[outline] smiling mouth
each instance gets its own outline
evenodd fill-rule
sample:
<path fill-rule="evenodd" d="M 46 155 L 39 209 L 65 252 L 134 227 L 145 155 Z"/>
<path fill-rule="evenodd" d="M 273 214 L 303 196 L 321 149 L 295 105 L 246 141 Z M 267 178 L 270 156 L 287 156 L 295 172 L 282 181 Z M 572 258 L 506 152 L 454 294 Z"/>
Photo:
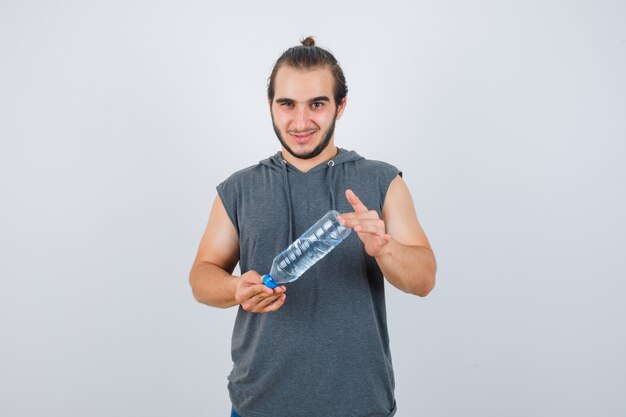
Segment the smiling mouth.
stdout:
<path fill-rule="evenodd" d="M 310 132 L 296 133 L 290 133 L 290 134 L 297 142 L 301 143 L 305 142 L 311 138 L 316 131 L 308 131 Z"/>

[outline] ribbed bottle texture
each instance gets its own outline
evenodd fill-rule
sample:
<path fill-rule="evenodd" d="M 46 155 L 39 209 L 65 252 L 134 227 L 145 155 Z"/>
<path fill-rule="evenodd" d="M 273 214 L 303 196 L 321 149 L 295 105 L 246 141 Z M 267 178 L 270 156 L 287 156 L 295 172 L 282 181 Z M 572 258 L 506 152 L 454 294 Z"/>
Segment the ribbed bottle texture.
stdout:
<path fill-rule="evenodd" d="M 262 277 L 266 286 L 273 288 L 282 284 L 294 281 L 299 278 L 302 274 L 333 249 L 351 233 L 351 229 L 343 227 L 336 217 L 340 214 L 336 210 L 331 210 L 306 231 L 286 249 L 274 258 L 270 273 Z"/>

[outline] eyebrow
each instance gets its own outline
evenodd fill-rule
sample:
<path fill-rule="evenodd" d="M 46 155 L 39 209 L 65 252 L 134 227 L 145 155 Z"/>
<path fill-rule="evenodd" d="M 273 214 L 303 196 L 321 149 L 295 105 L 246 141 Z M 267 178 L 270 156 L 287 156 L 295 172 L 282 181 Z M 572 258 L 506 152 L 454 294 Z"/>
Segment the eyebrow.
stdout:
<path fill-rule="evenodd" d="M 307 101 L 310 102 L 319 102 L 321 101 L 330 102 L 330 101 L 329 97 L 325 96 L 318 96 Z M 275 100 L 275 101 L 280 104 L 286 103 L 287 104 L 295 103 L 296 102 L 292 99 L 288 98 L 279 98 Z"/>
<path fill-rule="evenodd" d="M 318 96 L 320 97 L 316 97 L 310 100 L 310 102 L 315 102 L 324 101 L 328 102 L 331 100 L 326 96 Z"/>

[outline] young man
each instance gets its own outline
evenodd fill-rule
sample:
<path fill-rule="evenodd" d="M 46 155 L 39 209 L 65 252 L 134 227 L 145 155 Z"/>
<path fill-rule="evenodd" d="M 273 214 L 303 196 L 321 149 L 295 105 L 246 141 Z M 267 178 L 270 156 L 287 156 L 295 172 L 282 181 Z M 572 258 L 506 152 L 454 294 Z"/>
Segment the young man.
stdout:
<path fill-rule="evenodd" d="M 289 49 L 278 60 L 270 77 L 268 88 L 269 106 L 275 132 L 281 144 L 281 151 L 258 164 L 234 173 L 217 187 L 218 192 L 190 274 L 190 281 L 194 296 L 200 303 L 223 308 L 239 305 L 232 338 L 232 358 L 234 363 L 228 384 L 234 417 L 388 417 L 395 415 L 394 381 L 385 313 L 384 278 L 400 290 L 425 297 L 434 286 L 436 262 L 427 238 L 418 222 L 410 193 L 397 168 L 383 162 L 368 160 L 354 152 L 336 148 L 333 129 L 345 110 L 347 89 L 343 73 L 336 60 L 329 52 L 314 45 L 313 38 L 307 38 L 298 46 Z M 263 284 L 261 276 L 269 271 L 273 258 L 330 209 L 339 210 L 343 224 L 356 232 L 294 282 L 271 290 Z M 242 276 L 230 275 L 239 262 Z"/>

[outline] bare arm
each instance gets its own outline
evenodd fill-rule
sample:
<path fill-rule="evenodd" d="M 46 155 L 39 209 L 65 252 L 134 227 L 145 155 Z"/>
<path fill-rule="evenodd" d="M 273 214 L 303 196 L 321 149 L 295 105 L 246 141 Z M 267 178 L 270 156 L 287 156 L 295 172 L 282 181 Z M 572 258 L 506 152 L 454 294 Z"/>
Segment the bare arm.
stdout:
<path fill-rule="evenodd" d="M 285 286 L 280 286 L 273 290 L 263 285 L 261 276 L 257 272 L 252 270 L 245 273 L 239 277 L 231 275 L 239 260 L 239 243 L 237 233 L 220 199 L 218 195 L 214 202 L 207 225 L 201 240 L 194 263 L 189 274 L 189 280 L 195 300 L 210 306 L 226 308 L 241 304 L 244 309 L 254 312 L 267 312 L 274 311 L 281 307 L 285 299 Z"/>
<path fill-rule="evenodd" d="M 397 176 L 390 184 L 382 211 L 383 220 L 387 233 L 392 237 L 376 258 L 383 273 L 394 286 L 406 292 L 425 297 L 435 287 L 436 261 L 428 239 L 418 221 L 410 192 L 401 177 Z"/>
<path fill-rule="evenodd" d="M 356 212 L 340 215 L 347 226 L 353 227 L 363 242 L 367 253 L 375 258 L 384 275 L 390 283 L 402 291 L 421 296 L 426 296 L 433 288 L 435 284 L 436 263 L 434 255 L 428 240 L 417 219 L 412 199 L 409 190 L 401 177 L 397 176 L 391 183 L 388 190 L 382 212 L 382 220 L 375 210 L 368 210 L 351 190 L 346 190 L 346 196 Z"/>

